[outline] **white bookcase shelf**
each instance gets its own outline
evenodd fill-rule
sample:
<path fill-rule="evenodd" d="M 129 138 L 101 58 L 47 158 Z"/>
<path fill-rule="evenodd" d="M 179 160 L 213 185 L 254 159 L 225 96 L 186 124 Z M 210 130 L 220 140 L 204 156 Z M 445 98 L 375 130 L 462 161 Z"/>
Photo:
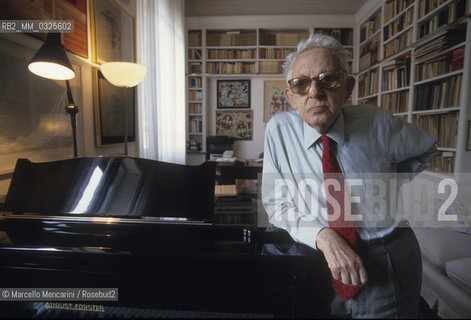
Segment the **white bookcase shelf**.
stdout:
<path fill-rule="evenodd" d="M 437 172 L 436 176 L 457 176 L 462 172 L 471 172 L 470 152 L 466 150 L 467 128 L 470 115 L 469 110 L 471 39 L 469 10 L 466 0 L 435 1 L 431 0 L 384 0 L 369 9 L 371 13 L 358 23 L 360 28 L 358 66 L 356 75 L 358 84 L 357 89 L 356 102 L 361 103 L 371 102 L 391 111 L 395 116 L 423 127 L 438 136 L 438 154 L 433 158 L 431 170 Z"/>

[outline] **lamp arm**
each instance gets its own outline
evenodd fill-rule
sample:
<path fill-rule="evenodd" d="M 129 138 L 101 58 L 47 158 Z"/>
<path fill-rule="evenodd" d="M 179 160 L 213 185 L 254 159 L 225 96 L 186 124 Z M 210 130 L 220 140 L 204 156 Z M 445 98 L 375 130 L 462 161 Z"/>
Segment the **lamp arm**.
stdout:
<path fill-rule="evenodd" d="M 69 82 L 69 80 L 66 80 L 67 93 L 68 99 L 68 103 L 66 107 L 65 106 L 65 111 L 70 114 L 71 120 L 71 125 L 73 133 L 73 142 L 74 154 L 74 158 L 77 158 L 77 146 L 76 125 L 76 115 L 79 111 L 79 107 L 78 106 L 74 104 L 74 102 Z"/>

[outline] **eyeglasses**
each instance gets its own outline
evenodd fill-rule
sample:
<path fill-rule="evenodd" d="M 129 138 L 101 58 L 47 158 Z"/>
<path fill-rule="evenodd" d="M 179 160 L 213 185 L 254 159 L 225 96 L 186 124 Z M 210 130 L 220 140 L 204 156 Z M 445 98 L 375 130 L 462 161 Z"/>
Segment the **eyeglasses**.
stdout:
<path fill-rule="evenodd" d="M 343 80 L 345 72 L 343 71 L 331 71 L 329 72 L 320 73 L 318 76 L 310 78 L 308 77 L 297 77 L 292 79 L 288 81 L 291 91 L 296 94 L 305 94 L 309 92 L 311 85 L 313 80 L 315 80 L 321 88 L 328 90 L 338 88 Z"/>

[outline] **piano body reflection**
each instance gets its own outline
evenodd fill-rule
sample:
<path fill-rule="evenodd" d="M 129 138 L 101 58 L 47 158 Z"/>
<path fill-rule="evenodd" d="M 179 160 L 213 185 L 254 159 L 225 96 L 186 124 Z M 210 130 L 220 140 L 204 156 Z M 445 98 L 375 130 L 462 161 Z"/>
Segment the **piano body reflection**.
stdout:
<path fill-rule="evenodd" d="M 198 166 L 186 166 L 130 157 L 96 157 L 41 163 L 33 163 L 25 159 L 18 160 L 0 219 L 0 271 L 3 288 L 118 288 L 118 301 L 73 301 L 69 304 L 43 301 L 0 301 L 0 311 L 3 316 L 40 317 L 102 317 L 215 316 L 219 317 L 239 315 L 248 316 L 289 317 L 308 316 L 312 317 L 328 315 L 325 301 L 330 285 L 329 277 L 325 277 L 325 266 L 316 254 L 286 255 L 262 255 L 264 246 L 272 245 L 288 249 L 296 245 L 288 234 L 245 225 L 217 224 L 214 219 L 214 201 L 215 167 L 211 162 Z M 78 304 L 89 307 L 82 310 L 72 307 Z"/>

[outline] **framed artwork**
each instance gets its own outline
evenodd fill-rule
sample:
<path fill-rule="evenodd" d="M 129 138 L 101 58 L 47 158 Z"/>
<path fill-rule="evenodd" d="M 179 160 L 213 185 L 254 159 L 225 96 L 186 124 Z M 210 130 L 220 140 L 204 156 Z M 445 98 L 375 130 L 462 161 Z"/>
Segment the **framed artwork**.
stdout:
<path fill-rule="evenodd" d="M 94 1 L 93 11 L 94 15 L 93 24 L 92 24 L 94 40 L 93 60 L 98 63 L 102 63 L 112 61 L 121 61 L 134 62 L 134 19 L 130 14 L 114 1 L 109 0 Z"/>
<path fill-rule="evenodd" d="M 217 108 L 250 108 L 250 80 L 217 80 Z"/>
<path fill-rule="evenodd" d="M 220 110 L 216 110 L 216 136 L 225 136 L 232 137 L 239 140 L 252 140 L 253 134 L 253 110 L 225 111 Z"/>
<path fill-rule="evenodd" d="M 83 57 L 88 58 L 87 23 L 87 0 L 32 0 L 28 1 L 1 1 L 2 10 L 0 10 L 0 20 L 74 20 L 74 32 L 68 33 L 63 33 L 63 43 L 65 48 L 69 51 Z M 47 33 L 29 33 L 33 36 L 44 41 L 46 40 Z"/>
<path fill-rule="evenodd" d="M 109 83 L 98 69 L 94 67 L 94 79 L 93 83 L 94 91 L 95 119 L 95 124 L 96 140 L 97 146 L 120 143 L 124 143 L 124 109 L 126 110 L 128 137 L 128 142 L 135 142 L 135 112 L 134 108 L 135 104 L 135 88 L 125 88 L 117 87 Z"/>
<path fill-rule="evenodd" d="M 293 110 L 287 99 L 284 93 L 284 91 L 287 86 L 286 81 L 282 80 L 276 81 L 264 81 L 264 122 L 268 122 L 273 115 L 281 112 L 286 111 Z"/>
<path fill-rule="evenodd" d="M 88 58 L 87 24 L 87 0 L 55 0 L 55 18 L 59 20 L 74 20 L 74 32 L 63 34 L 63 39 L 64 47 L 68 50 L 83 57 Z"/>

